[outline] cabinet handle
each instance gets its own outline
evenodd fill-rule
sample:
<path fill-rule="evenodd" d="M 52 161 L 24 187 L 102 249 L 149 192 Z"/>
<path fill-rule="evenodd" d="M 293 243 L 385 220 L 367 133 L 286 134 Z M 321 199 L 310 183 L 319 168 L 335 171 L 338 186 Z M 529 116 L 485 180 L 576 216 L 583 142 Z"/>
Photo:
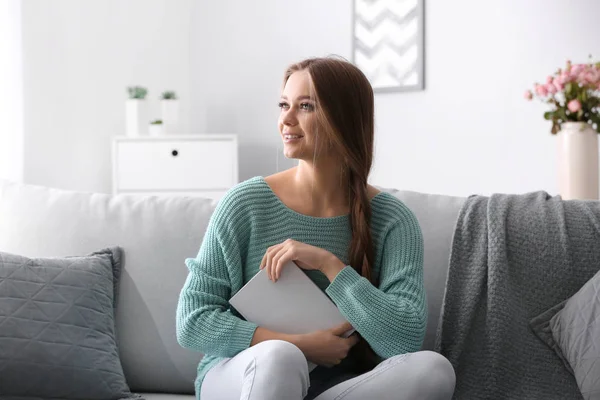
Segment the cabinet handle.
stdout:
<path fill-rule="evenodd" d="M 178 151 L 176 150 L 172 150 L 171 155 L 172 153 L 172 156 L 176 157 L 178 155 Z"/>

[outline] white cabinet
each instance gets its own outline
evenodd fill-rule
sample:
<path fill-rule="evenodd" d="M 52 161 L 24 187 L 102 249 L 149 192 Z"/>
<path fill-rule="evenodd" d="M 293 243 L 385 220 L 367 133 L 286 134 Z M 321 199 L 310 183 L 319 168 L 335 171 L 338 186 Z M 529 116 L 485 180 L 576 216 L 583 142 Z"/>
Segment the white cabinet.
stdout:
<path fill-rule="evenodd" d="M 154 195 L 192 195 L 218 199 L 230 188 L 238 183 L 238 144 L 237 135 L 227 134 L 196 134 L 198 135 L 149 137 L 115 137 L 113 143 L 113 193 L 149 194 Z"/>

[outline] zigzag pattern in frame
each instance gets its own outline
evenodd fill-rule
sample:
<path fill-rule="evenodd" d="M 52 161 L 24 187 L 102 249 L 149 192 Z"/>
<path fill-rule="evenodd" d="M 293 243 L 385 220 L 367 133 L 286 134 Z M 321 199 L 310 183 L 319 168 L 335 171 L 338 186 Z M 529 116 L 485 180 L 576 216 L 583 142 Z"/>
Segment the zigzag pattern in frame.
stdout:
<path fill-rule="evenodd" d="M 418 86 L 422 78 L 419 74 L 419 32 L 421 22 L 419 18 L 419 0 L 355 0 L 354 41 L 354 62 L 366 75 L 374 89 L 409 86 Z"/>

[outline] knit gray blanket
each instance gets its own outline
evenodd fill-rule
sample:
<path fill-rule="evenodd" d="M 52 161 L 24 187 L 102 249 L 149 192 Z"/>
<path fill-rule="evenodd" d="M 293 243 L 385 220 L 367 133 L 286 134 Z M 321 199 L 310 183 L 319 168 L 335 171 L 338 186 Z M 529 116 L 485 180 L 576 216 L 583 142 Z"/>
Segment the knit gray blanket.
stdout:
<path fill-rule="evenodd" d="M 552 197 L 543 191 L 517 195 L 495 194 L 490 197 L 472 196 L 468 198 L 459 213 L 453 239 L 445 296 L 436 338 L 436 350 L 448 358 L 454 367 L 457 378 L 454 399 L 545 399 L 582 399 L 574 377 L 569 373 L 555 353 L 534 334 L 528 324 L 533 318 L 571 296 L 598 271 L 600 264 L 600 202 L 575 200 L 565 201 L 558 196 Z"/>

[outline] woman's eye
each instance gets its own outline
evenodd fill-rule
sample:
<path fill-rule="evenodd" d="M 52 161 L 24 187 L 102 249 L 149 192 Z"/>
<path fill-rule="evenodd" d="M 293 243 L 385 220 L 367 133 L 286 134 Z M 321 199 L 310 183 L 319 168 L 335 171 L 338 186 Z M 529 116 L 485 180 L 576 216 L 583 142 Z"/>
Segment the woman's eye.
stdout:
<path fill-rule="evenodd" d="M 283 102 L 279 102 L 278 104 L 279 108 L 284 109 L 290 108 L 289 107 L 289 105 L 287 103 Z"/>
<path fill-rule="evenodd" d="M 308 103 L 301 103 L 300 106 L 300 108 L 304 110 L 311 111 L 315 108 L 314 107 L 312 104 Z"/>

